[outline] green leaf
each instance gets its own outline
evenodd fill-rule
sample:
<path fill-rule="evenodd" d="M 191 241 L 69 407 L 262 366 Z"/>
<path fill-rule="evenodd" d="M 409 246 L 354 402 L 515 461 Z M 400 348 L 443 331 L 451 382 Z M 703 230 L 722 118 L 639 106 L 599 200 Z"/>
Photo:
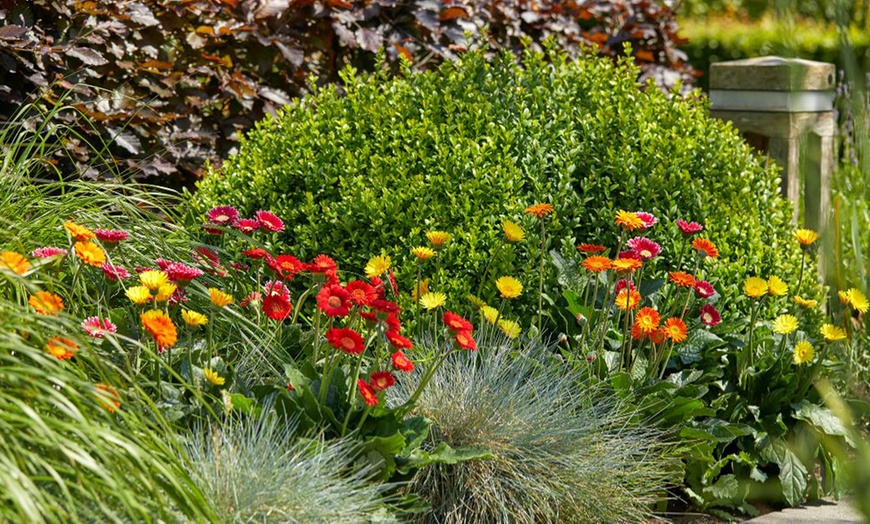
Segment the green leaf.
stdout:
<path fill-rule="evenodd" d="M 855 447 L 855 443 L 852 439 L 848 430 L 841 420 L 831 411 L 827 408 L 804 400 L 799 404 L 791 404 L 794 411 L 794 418 L 805 421 L 814 428 L 824 434 L 832 436 L 842 436 L 850 446 Z"/>
<path fill-rule="evenodd" d="M 246 414 L 253 414 L 256 403 L 255 400 L 247 397 L 241 394 L 235 393 L 230 395 L 232 408 Z"/>
<path fill-rule="evenodd" d="M 788 504 L 793 507 L 800 503 L 807 487 L 807 470 L 796 455 L 789 449 L 787 443 L 782 439 L 770 440 L 767 446 L 761 449 L 761 457 L 769 462 L 773 462 L 779 466 L 779 479 L 781 484 L 783 496 Z"/>
<path fill-rule="evenodd" d="M 727 474 L 722 476 L 712 485 L 704 489 L 704 491 L 711 494 L 716 499 L 732 501 L 738 496 L 739 490 L 739 485 L 737 479 L 733 474 Z"/>

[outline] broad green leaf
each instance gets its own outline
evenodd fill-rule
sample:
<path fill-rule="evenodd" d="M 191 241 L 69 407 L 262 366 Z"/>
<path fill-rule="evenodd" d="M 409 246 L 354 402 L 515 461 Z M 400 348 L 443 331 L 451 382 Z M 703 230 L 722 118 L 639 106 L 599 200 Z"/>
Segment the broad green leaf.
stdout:
<path fill-rule="evenodd" d="M 788 447 L 787 443 L 781 439 L 769 441 L 767 446 L 761 449 L 761 455 L 763 459 L 778 465 L 780 470 L 778 477 L 780 481 L 783 495 L 787 503 L 793 507 L 798 505 L 802 500 L 807 487 L 807 470 L 798 458 Z"/>
<path fill-rule="evenodd" d="M 793 415 L 796 419 L 803 420 L 822 433 L 831 436 L 842 436 L 853 448 L 855 445 L 848 430 L 840 419 L 828 408 L 804 400 L 799 404 L 792 404 L 792 407 L 795 411 Z"/>

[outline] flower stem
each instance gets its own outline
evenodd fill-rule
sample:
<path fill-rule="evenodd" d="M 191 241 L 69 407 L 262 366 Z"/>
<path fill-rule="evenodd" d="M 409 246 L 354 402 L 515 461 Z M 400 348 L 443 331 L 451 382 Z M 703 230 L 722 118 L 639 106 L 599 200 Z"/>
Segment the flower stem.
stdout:
<path fill-rule="evenodd" d="M 353 407 L 356 395 L 357 385 L 364 353 L 363 351 L 359 356 L 355 370 L 354 377 L 351 383 L 351 396 L 349 402 L 348 411 L 347 413 L 341 429 L 341 436 L 345 437 L 346 430 L 351 414 L 353 411 Z"/>
<path fill-rule="evenodd" d="M 539 270 L 539 293 L 538 316 L 538 324 L 537 328 L 540 337 L 542 327 L 543 301 L 544 262 L 544 255 L 546 247 L 545 238 L 545 218 L 541 217 L 541 248 Z"/>

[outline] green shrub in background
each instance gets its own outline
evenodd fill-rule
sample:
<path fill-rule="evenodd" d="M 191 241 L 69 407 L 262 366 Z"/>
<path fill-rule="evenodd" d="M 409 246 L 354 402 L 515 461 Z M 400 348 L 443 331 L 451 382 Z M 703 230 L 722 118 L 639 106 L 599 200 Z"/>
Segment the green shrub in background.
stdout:
<path fill-rule="evenodd" d="M 682 218 L 702 221 L 730 264 L 713 265 L 714 276 L 738 283 L 748 273 L 792 272 L 801 260 L 791 233 L 790 205 L 780 197 L 777 171 L 755 156 L 728 124 L 709 118 L 703 100 L 685 100 L 635 85 L 636 71 L 628 63 L 613 64 L 587 55 L 573 63 L 558 53 L 530 55 L 519 65 L 507 54 L 490 64 L 473 52 L 459 62 L 445 64 L 435 72 L 408 74 L 395 79 L 344 72 L 344 86 L 323 88 L 265 120 L 244 137 L 239 154 L 230 158 L 221 171 L 211 170 L 191 199 L 191 217 L 198 217 L 212 205 L 233 204 L 249 215 L 259 209 L 271 209 L 285 220 L 287 227 L 281 238 L 288 252 L 307 259 L 324 252 L 359 266 L 382 250 L 391 256 L 403 280 L 412 281 L 417 269 L 408 249 L 424 243 L 426 230 L 443 229 L 455 236 L 439 257 L 442 273 L 433 280 L 432 289 L 449 292 L 452 304 L 475 288 L 503 235 L 499 224 L 505 219 L 520 220 L 528 236 L 515 250 L 503 250 L 488 272 L 491 277 L 514 274 L 531 289 L 538 280 L 536 262 L 540 247 L 536 220 L 521 211 L 534 202 L 552 202 L 556 212 L 548 218 L 547 250 L 573 251 L 576 242 L 616 243 L 613 220 L 616 209 L 648 210 L 661 218 L 661 227 L 673 227 L 673 219 Z M 512 303 L 530 313 L 537 309 L 537 293 L 529 292 Z M 495 297 L 494 285 L 488 281 L 482 294 L 488 299 Z M 549 283 L 555 280 L 555 270 L 545 269 Z"/>

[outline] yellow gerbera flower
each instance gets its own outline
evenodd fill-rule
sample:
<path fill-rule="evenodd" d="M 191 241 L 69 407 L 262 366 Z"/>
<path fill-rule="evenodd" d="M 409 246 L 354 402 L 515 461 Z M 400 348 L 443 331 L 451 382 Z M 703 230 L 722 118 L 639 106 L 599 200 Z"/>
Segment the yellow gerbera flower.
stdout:
<path fill-rule="evenodd" d="M 768 282 L 758 277 L 748 277 L 744 283 L 744 291 L 745 295 L 751 298 L 758 298 L 766 294 L 768 290 Z"/>
<path fill-rule="evenodd" d="M 185 323 L 190 326 L 197 327 L 202 326 L 208 323 L 208 319 L 206 315 L 195 311 L 183 309 L 182 312 L 182 317 Z"/>
<path fill-rule="evenodd" d="M 811 362 L 814 357 L 814 349 L 810 342 L 803 340 L 796 344 L 793 350 L 793 361 L 796 365 L 800 365 Z"/>
<path fill-rule="evenodd" d="M 159 302 L 163 302 L 169 300 L 175 292 L 177 288 L 177 285 L 173 283 L 167 283 L 160 286 L 154 299 Z"/>
<path fill-rule="evenodd" d="M 451 234 L 443 231 L 431 231 L 426 233 L 426 237 L 431 244 L 437 248 L 443 247 L 451 238 Z"/>
<path fill-rule="evenodd" d="M 436 292 L 428 292 L 420 297 L 420 305 L 426 309 L 429 310 L 435 309 L 442 306 L 446 303 L 446 296 L 444 293 Z"/>
<path fill-rule="evenodd" d="M 508 338 L 512 339 L 516 339 L 521 333 L 521 329 L 518 323 L 512 320 L 506 319 L 500 319 L 498 322 L 498 327 Z"/>
<path fill-rule="evenodd" d="M 505 236 L 506 241 L 511 242 L 519 242 L 524 240 L 525 236 L 524 232 L 521 227 L 517 224 L 511 221 L 506 220 L 502 224 Z"/>
<path fill-rule="evenodd" d="M 435 256 L 436 252 L 431 248 L 422 246 L 418 246 L 411 249 L 411 253 L 419 260 L 427 260 Z"/>
<path fill-rule="evenodd" d="M 225 384 L 225 378 L 219 376 L 217 372 L 207 367 L 202 369 L 204 378 L 211 384 L 215 386 L 221 386 Z"/>
<path fill-rule="evenodd" d="M 104 251 L 95 243 L 88 241 L 75 242 L 74 250 L 77 257 L 85 264 L 96 267 L 100 267 L 107 259 Z"/>
<path fill-rule="evenodd" d="M 794 332 L 798 327 L 798 319 L 794 315 L 784 314 L 775 319 L 772 324 L 772 330 L 776 333 L 784 335 Z"/>
<path fill-rule="evenodd" d="M 820 329 L 820 334 L 829 342 L 833 342 L 845 339 L 847 335 L 844 329 L 838 326 L 830 324 L 823 324 Z"/>
<path fill-rule="evenodd" d="M 815 300 L 809 299 L 805 299 L 799 296 L 794 296 L 792 300 L 796 304 L 801 307 L 808 308 L 815 308 L 819 303 Z"/>
<path fill-rule="evenodd" d="M 150 271 L 145 271 L 139 274 L 139 278 L 142 285 L 152 291 L 157 291 L 162 286 L 170 283 L 170 281 L 167 274 L 160 270 L 148 270 Z"/>
<path fill-rule="evenodd" d="M 781 296 L 787 294 L 788 290 L 788 285 L 781 279 L 777 276 L 774 275 L 769 277 L 768 284 L 768 291 L 771 296 Z"/>
<path fill-rule="evenodd" d="M 125 295 L 135 304 L 141 305 L 151 300 L 151 292 L 147 287 L 143 286 L 137 286 L 126 289 Z"/>
<path fill-rule="evenodd" d="M 807 247 L 814 243 L 819 238 L 819 234 L 813 230 L 807 229 L 798 229 L 795 233 L 796 237 L 798 241 L 802 247 Z"/>
<path fill-rule="evenodd" d="M 842 305 L 847 306 L 849 305 L 849 297 L 846 291 L 841 290 L 837 292 L 839 300 L 840 301 Z"/>
<path fill-rule="evenodd" d="M 639 217 L 635 213 L 623 210 L 619 210 L 616 215 L 615 224 L 622 226 L 627 230 L 632 230 L 645 227 L 644 221 Z"/>
<path fill-rule="evenodd" d="M 365 266 L 365 273 L 368 278 L 378 277 L 389 270 L 391 263 L 390 257 L 385 255 L 379 255 L 371 258 Z"/>
<path fill-rule="evenodd" d="M 222 308 L 232 303 L 234 299 L 231 295 L 216 288 L 209 288 L 209 293 L 210 299 L 212 304 L 218 307 Z"/>
<path fill-rule="evenodd" d="M 852 308 L 862 313 L 867 312 L 870 307 L 870 303 L 865 295 L 859 290 L 855 288 L 851 288 L 847 291 L 848 301 Z"/>
<path fill-rule="evenodd" d="M 480 308 L 481 308 L 487 305 L 483 300 L 476 296 L 472 294 L 468 294 L 466 297 L 475 307 Z"/>
<path fill-rule="evenodd" d="M 24 256 L 16 252 L 11 251 L 7 251 L 0 254 L 0 269 L 8 269 L 19 275 L 23 275 L 29 268 L 30 264 Z"/>
<path fill-rule="evenodd" d="M 497 309 L 487 305 L 485 305 L 479 309 L 488 323 L 494 324 L 499 316 L 499 313 Z"/>
<path fill-rule="evenodd" d="M 502 297 L 509 299 L 515 298 L 521 294 L 523 287 L 521 282 L 515 278 L 510 276 L 501 276 L 496 282 L 496 286 L 500 292 Z"/>
<path fill-rule="evenodd" d="M 429 287 L 430 279 L 426 278 L 419 282 L 419 289 L 416 283 L 411 293 L 413 301 L 417 301 L 421 297 L 429 292 Z"/>
<path fill-rule="evenodd" d="M 86 227 L 76 224 L 70 221 L 64 222 L 64 227 L 69 234 L 77 240 L 81 241 L 86 240 L 92 239 L 96 237 L 95 233 Z"/>

